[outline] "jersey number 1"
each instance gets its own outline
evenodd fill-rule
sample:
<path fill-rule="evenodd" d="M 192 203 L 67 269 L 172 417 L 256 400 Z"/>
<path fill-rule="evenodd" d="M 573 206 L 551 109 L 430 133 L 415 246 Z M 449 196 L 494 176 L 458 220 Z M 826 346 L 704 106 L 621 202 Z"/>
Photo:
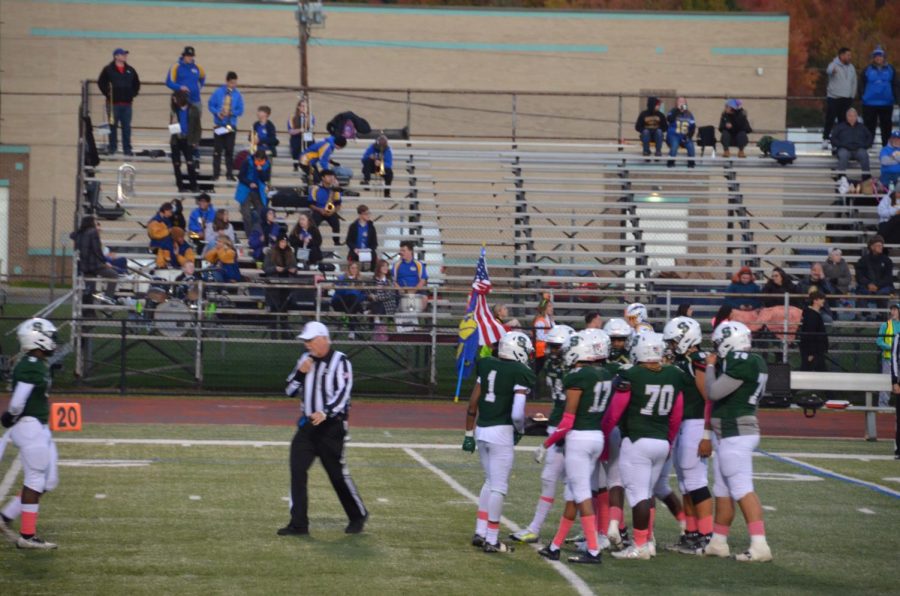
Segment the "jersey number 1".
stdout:
<path fill-rule="evenodd" d="M 495 388 L 495 384 L 497 373 L 496 369 L 489 372 L 487 379 L 488 384 L 487 391 L 485 395 L 485 401 L 488 403 L 494 403 L 496 399 Z"/>

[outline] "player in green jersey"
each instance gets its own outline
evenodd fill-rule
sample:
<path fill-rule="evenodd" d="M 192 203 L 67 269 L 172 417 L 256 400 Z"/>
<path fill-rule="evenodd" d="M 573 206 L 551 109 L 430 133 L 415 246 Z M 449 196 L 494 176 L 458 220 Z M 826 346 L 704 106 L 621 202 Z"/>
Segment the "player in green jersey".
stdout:
<path fill-rule="evenodd" d="M 465 436 L 462 449 L 473 453 L 477 448 L 485 476 L 479 499 L 476 529 L 472 544 L 483 548 L 485 553 L 511 552 L 513 548 L 498 540 L 499 525 L 514 457 L 514 447 L 524 432 L 526 397 L 536 381 L 535 374 L 529 366 L 534 351 L 530 338 L 522 332 L 512 331 L 505 334 L 498 343 L 498 358 L 489 357 L 479 360 L 476 365 L 477 378 L 468 405 Z"/>
<path fill-rule="evenodd" d="M 20 549 L 55 549 L 58 545 L 43 540 L 35 535 L 40 499 L 44 493 L 54 489 L 58 484 L 57 451 L 47 424 L 50 411 L 48 395 L 50 387 L 50 371 L 47 359 L 56 348 L 57 331 L 54 325 L 45 319 L 33 318 L 22 323 L 17 330 L 18 340 L 24 355 L 13 370 L 13 393 L 7 409 L 0 418 L 3 427 L 10 429 L 0 441 L 0 459 L 7 440 L 11 440 L 19 450 L 24 474 L 23 488 L 20 494 L 10 500 L 0 513 L 0 531 Z M 21 515 L 20 531 L 18 535 L 11 529 L 10 524 Z"/>
<path fill-rule="evenodd" d="M 738 503 L 747 524 L 751 542 L 748 549 L 734 558 L 740 562 L 763 562 L 772 560 L 771 551 L 766 539 L 762 507 L 753 485 L 753 452 L 759 444 L 760 434 L 756 413 L 759 398 L 763 395 L 768 376 L 766 364 L 762 357 L 751 352 L 751 332 L 743 323 L 729 321 L 718 325 L 713 334 L 713 343 L 716 353 L 707 356 L 706 393 L 713 404 L 711 420 L 717 441 L 716 447 L 714 492 L 716 501 L 713 535 L 703 554 L 710 556 L 728 557 L 731 553 L 726 539 L 735 514 L 734 502 Z"/>

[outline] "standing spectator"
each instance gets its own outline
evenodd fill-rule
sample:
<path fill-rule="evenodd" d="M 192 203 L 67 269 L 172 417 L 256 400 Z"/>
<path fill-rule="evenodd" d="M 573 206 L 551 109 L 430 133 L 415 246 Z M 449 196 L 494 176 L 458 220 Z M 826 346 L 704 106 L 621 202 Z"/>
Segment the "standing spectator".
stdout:
<path fill-rule="evenodd" d="M 878 204 L 877 211 L 879 220 L 878 227 L 878 232 L 885 240 L 886 244 L 895 244 L 900 242 L 900 206 L 897 205 L 897 191 L 891 191 L 883 195 Z"/>
<path fill-rule="evenodd" d="M 820 312 L 827 326 L 837 317 L 830 308 L 840 303 L 834 297 L 839 293 L 836 288 L 826 277 L 822 263 L 814 262 L 810 266 L 809 274 L 797 284 L 797 291 L 807 295 L 807 300 L 810 294 L 817 291 L 826 295 L 826 305 Z"/>
<path fill-rule="evenodd" d="M 393 266 L 393 272 L 392 276 L 394 281 L 395 287 L 405 289 L 410 292 L 424 288 L 428 280 L 428 276 L 425 263 L 419 261 L 414 258 L 414 251 L 415 245 L 413 241 L 402 241 L 400 244 L 399 255 L 399 259 Z"/>
<path fill-rule="evenodd" d="M 857 293 L 864 296 L 878 295 L 887 296 L 894 294 L 893 279 L 893 265 L 891 260 L 883 254 L 884 246 L 884 239 L 879 235 L 875 235 L 868 241 L 868 250 L 864 252 L 857 263 L 855 268 L 857 284 Z M 870 308 L 879 308 L 879 303 L 871 301 L 865 301 Z"/>
<path fill-rule="evenodd" d="M 218 237 L 223 234 L 234 244 L 236 241 L 235 231 L 230 221 L 230 216 L 228 210 L 221 208 L 215 211 L 212 221 L 207 222 L 205 229 L 204 239 L 207 244 L 211 244 L 215 242 Z"/>
<path fill-rule="evenodd" d="M 822 150 L 828 150 L 833 127 L 836 121 L 843 122 L 857 92 L 857 76 L 855 68 L 851 62 L 852 58 L 851 49 L 843 47 L 839 49 L 838 54 L 826 68 L 828 78 L 825 120 L 824 124 Z"/>
<path fill-rule="evenodd" d="M 330 159 L 333 152 L 337 149 L 343 149 L 346 145 L 346 139 L 341 136 L 328 136 L 328 137 L 307 147 L 305 152 L 300 155 L 299 167 L 306 174 L 312 176 L 311 183 L 317 183 L 321 180 L 321 176 L 320 172 L 324 170 L 330 170 Z"/>
<path fill-rule="evenodd" d="M 837 289 L 840 294 L 847 295 L 850 293 L 850 286 L 853 278 L 850 269 L 849 265 L 842 257 L 842 250 L 839 248 L 834 248 L 830 251 L 828 259 L 823 264 L 823 268 L 826 279 Z"/>
<path fill-rule="evenodd" d="M 169 202 L 165 202 L 160 207 L 158 211 L 150 220 L 147 225 L 147 232 L 150 239 L 150 249 L 154 252 L 161 248 L 165 248 L 168 240 L 173 223 L 172 219 L 173 213 L 173 205 Z"/>
<path fill-rule="evenodd" d="M 394 174 L 392 169 L 393 161 L 392 150 L 389 145 L 387 136 L 382 134 L 366 150 L 361 159 L 362 164 L 363 184 L 368 185 L 373 174 L 374 175 L 383 177 L 384 187 L 384 197 L 390 198 L 391 194 L 391 186 Z"/>
<path fill-rule="evenodd" d="M 319 265 L 323 257 L 321 249 L 322 241 L 320 232 L 307 213 L 301 212 L 296 223 L 289 236 L 289 242 L 296 252 L 298 262 L 311 266 Z"/>
<path fill-rule="evenodd" d="M 804 308 L 799 329 L 799 347 L 801 359 L 801 370 L 824 372 L 828 370 L 826 360 L 828 349 L 828 336 L 821 312 L 826 302 L 826 296 L 818 291 L 814 291 L 808 296 L 809 304 Z"/>
<path fill-rule="evenodd" d="M 271 115 L 271 108 L 266 105 L 260 105 L 257 110 L 257 121 L 252 126 L 249 136 L 251 147 L 255 146 L 257 150 L 262 149 L 272 157 L 277 157 L 277 152 L 276 147 L 280 142 L 277 138 L 275 125 L 269 119 Z"/>
<path fill-rule="evenodd" d="M 900 177 L 900 130 L 893 130 L 888 142 L 882 149 L 879 156 L 881 171 L 880 180 L 883 185 L 888 188 L 892 185 L 897 186 L 897 182 Z"/>
<path fill-rule="evenodd" d="M 340 218 L 339 213 L 342 205 L 341 190 L 336 180 L 334 171 L 324 169 L 321 173 L 321 180 L 318 185 L 310 186 L 309 205 L 312 215 L 312 219 L 316 226 L 320 226 L 324 220 L 331 227 L 334 246 L 338 247 L 341 243 L 340 234 Z"/>
<path fill-rule="evenodd" d="M 591 311 L 584 315 L 585 329 L 603 329 L 603 321 L 602 317 L 599 312 L 595 311 Z"/>
<path fill-rule="evenodd" d="M 535 357 L 534 364 L 535 374 L 540 373 L 546 361 L 547 355 L 547 344 L 546 340 L 547 332 L 554 326 L 553 315 L 554 305 L 547 294 L 541 297 L 536 310 L 536 314 L 532 322 L 532 331 Z M 537 398 L 537 390 L 535 394 Z"/>
<path fill-rule="evenodd" d="M 198 148 L 202 134 L 200 122 L 200 111 L 197 106 L 189 102 L 187 92 L 180 90 L 173 94 L 170 118 L 170 124 L 179 124 L 179 132 L 170 135 L 171 156 L 176 182 L 179 192 L 184 192 L 189 188 L 191 192 L 198 192 L 197 171 L 194 159 L 194 151 Z M 182 158 L 187 165 L 189 185 L 185 183 L 181 167 Z"/>
<path fill-rule="evenodd" d="M 894 342 L 897 335 L 900 331 L 900 304 L 895 303 L 890 306 L 889 313 L 890 311 L 889 319 L 881 324 L 876 337 L 876 345 L 882 350 L 881 355 L 881 370 L 882 374 L 887 374 L 891 372 L 891 355 Z M 879 393 L 879 407 L 888 407 L 890 404 L 890 392 L 883 391 Z"/>
<path fill-rule="evenodd" d="M 868 151 L 872 144 L 873 139 L 872 135 L 864 125 L 858 122 L 858 114 L 855 109 L 851 108 L 846 113 L 846 121 L 838 123 L 834 128 L 831 134 L 831 142 L 836 151 L 838 159 L 838 170 L 842 173 L 846 172 L 851 159 L 858 162 L 863 175 L 863 180 L 871 178 Z"/>
<path fill-rule="evenodd" d="M 239 171 L 235 199 L 240 206 L 244 230 L 248 232 L 261 221 L 261 212 L 268 202 L 267 186 L 271 176 L 271 164 L 264 149 L 258 148 L 253 156 L 245 160 Z"/>
<path fill-rule="evenodd" d="M 694 116 L 688 109 L 688 105 L 684 97 L 677 97 L 676 107 L 671 110 L 666 118 L 668 126 L 666 142 L 669 146 L 669 157 L 674 158 L 678 151 L 679 147 L 684 147 L 689 158 L 695 156 L 695 146 L 693 138 L 696 127 L 696 122 Z M 668 159 L 667 167 L 674 167 L 675 163 L 674 159 Z M 694 159 L 689 159 L 688 168 L 694 167 Z"/>
<path fill-rule="evenodd" d="M 730 149 L 733 145 L 738 147 L 738 158 L 746 158 L 745 148 L 749 142 L 748 135 L 753 132 L 746 113 L 742 106 L 742 102 L 738 99 L 729 99 L 721 116 L 718 130 L 720 131 L 723 148 L 723 157 L 730 157 Z"/>
<path fill-rule="evenodd" d="M 301 99 L 297 104 L 294 114 L 287 120 L 287 129 L 290 136 L 290 146 L 294 172 L 298 172 L 300 165 L 300 157 L 304 147 L 314 142 L 313 131 L 315 124 L 315 117 L 310 114 L 308 104 L 306 99 Z"/>
<path fill-rule="evenodd" d="M 898 81 L 894 68 L 886 62 L 884 49 L 879 45 L 872 53 L 872 62 L 862 72 L 860 91 L 863 113 L 863 120 L 873 139 L 875 135 L 876 125 L 881 129 L 882 146 L 886 146 L 891 136 L 893 108 L 898 99 Z"/>
<path fill-rule="evenodd" d="M 191 104 L 199 105 L 201 101 L 201 90 L 205 82 L 206 75 L 204 69 L 195 63 L 195 49 L 191 46 L 186 46 L 180 58 L 168 71 L 166 81 L 167 87 L 175 92 L 182 91 L 186 93 Z"/>
<path fill-rule="evenodd" d="M 895 403 L 895 418 L 896 422 L 895 441 L 895 460 L 900 460 L 900 341 L 894 341 L 891 352 L 891 371 L 892 393 Z"/>
<path fill-rule="evenodd" d="M 763 307 L 772 307 L 783 306 L 784 302 L 783 294 L 798 294 L 799 290 L 791 277 L 787 275 L 783 269 L 775 266 L 768 280 L 762 289 L 762 294 L 771 296 L 762 297 Z M 790 305 L 796 306 L 803 301 L 799 298 L 793 297 L 789 299 Z"/>
<path fill-rule="evenodd" d="M 371 220 L 369 208 L 361 203 L 357 208 L 358 218 L 349 226 L 345 242 L 348 248 L 348 262 L 361 262 L 360 251 L 367 251 L 368 267 L 363 267 L 374 271 L 377 258 L 377 250 L 378 244 L 377 233 L 374 224 Z"/>
<path fill-rule="evenodd" d="M 215 217 L 216 213 L 216 209 L 211 204 L 211 197 L 205 192 L 200 194 L 196 197 L 197 207 L 192 210 L 188 220 L 188 230 L 191 239 L 197 243 L 201 243 L 205 242 L 207 224 L 211 223 Z"/>
<path fill-rule="evenodd" d="M 140 82 L 137 71 L 127 63 L 128 51 L 117 47 L 113 52 L 113 61 L 104 67 L 99 76 L 97 83 L 100 90 L 106 99 L 110 130 L 108 140 L 108 153 L 113 156 L 117 149 L 117 127 L 121 126 L 123 151 L 126 156 L 133 156 L 131 141 L 132 104 L 140 89 Z"/>
<path fill-rule="evenodd" d="M 208 109 L 213 114 L 214 125 L 213 179 L 217 180 L 220 176 L 222 155 L 224 151 L 226 164 L 225 171 L 227 180 L 233 181 L 234 177 L 232 172 L 234 157 L 234 147 L 239 118 L 244 112 L 244 103 L 242 95 L 237 88 L 238 76 L 234 71 L 229 71 L 226 76 L 226 83 L 213 92 L 208 102 Z"/>
<path fill-rule="evenodd" d="M 387 328 L 381 316 L 391 316 L 396 312 L 397 304 L 397 292 L 392 288 L 391 265 L 387 260 L 379 259 L 376 264 L 373 282 L 376 287 L 368 296 L 371 312 L 375 315 L 373 341 L 387 341 L 388 337 L 386 333 Z"/>
<path fill-rule="evenodd" d="M 655 144 L 655 157 L 661 156 L 664 133 L 667 127 L 667 121 L 666 116 L 660 111 L 661 101 L 656 97 L 650 96 L 647 100 L 647 109 L 640 113 L 635 124 L 635 130 L 639 133 L 643 148 L 642 152 L 643 156 L 651 156 L 650 145 L 651 141 Z"/>
<path fill-rule="evenodd" d="M 754 282 L 752 270 L 747 266 L 743 266 L 733 277 L 731 282 L 724 292 L 727 294 L 760 294 L 760 287 Z M 730 296 L 725 299 L 725 304 L 730 306 L 735 309 L 744 310 L 755 310 L 762 307 L 762 301 L 759 297 L 753 296 Z M 718 324 L 723 321 L 717 321 Z"/>
<path fill-rule="evenodd" d="M 94 216 L 84 216 L 78 230 L 70 235 L 78 255 L 78 269 L 80 274 L 87 277 L 101 277 L 110 280 L 105 285 L 105 290 L 94 292 L 91 296 L 100 302 L 108 304 L 116 304 L 114 299 L 116 283 L 118 275 L 115 269 L 107 260 L 104 254 L 99 232 L 99 225 Z"/>

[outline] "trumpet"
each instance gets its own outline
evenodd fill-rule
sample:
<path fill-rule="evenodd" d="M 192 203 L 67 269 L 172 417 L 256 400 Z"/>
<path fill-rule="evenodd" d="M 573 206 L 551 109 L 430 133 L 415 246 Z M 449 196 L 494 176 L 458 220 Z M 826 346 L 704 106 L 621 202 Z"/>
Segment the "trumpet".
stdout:
<path fill-rule="evenodd" d="M 383 153 L 379 153 L 379 155 L 376 161 L 378 168 L 378 176 L 383 178 L 385 175 L 385 167 L 383 157 Z"/>
<path fill-rule="evenodd" d="M 323 210 L 326 216 L 330 216 L 334 214 L 336 210 L 335 195 L 336 193 L 332 190 L 329 195 L 329 198 Z"/>

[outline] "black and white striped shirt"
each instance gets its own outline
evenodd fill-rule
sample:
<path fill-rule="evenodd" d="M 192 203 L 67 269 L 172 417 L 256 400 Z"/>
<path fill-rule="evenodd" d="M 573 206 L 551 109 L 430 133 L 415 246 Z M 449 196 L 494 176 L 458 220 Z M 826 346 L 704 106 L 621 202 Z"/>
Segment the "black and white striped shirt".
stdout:
<path fill-rule="evenodd" d="M 313 358 L 309 353 L 305 353 L 300 357 L 288 378 L 289 390 L 292 383 L 299 384 L 303 392 L 303 400 L 302 411 L 305 416 L 310 416 L 315 412 L 324 412 L 328 418 L 338 417 L 345 418 L 349 412 L 353 375 L 350 360 L 341 352 L 333 350 L 321 359 Z M 311 359 L 314 366 L 304 375 L 298 371 L 303 363 Z"/>

